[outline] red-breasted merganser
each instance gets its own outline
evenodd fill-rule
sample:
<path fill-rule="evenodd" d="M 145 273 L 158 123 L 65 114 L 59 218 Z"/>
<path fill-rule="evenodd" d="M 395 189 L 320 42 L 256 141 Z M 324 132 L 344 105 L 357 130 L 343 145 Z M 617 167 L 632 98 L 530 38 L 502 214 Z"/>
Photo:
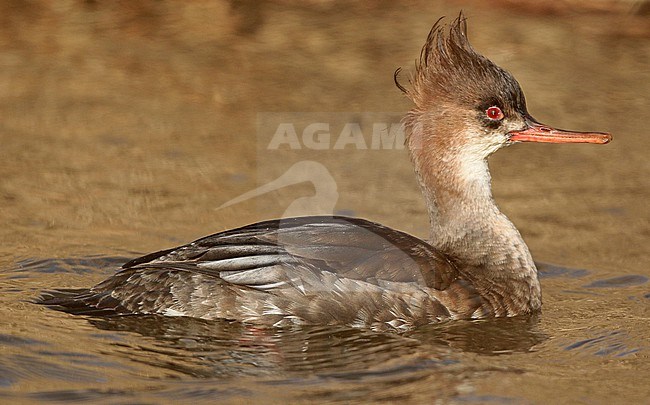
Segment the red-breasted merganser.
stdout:
<path fill-rule="evenodd" d="M 512 75 L 475 51 L 467 40 L 466 20 L 462 15 L 447 26 L 438 21 L 430 31 L 408 90 L 395 79 L 397 85 L 416 105 L 404 118 L 406 141 L 427 206 L 430 223 L 429 242 L 364 219 L 316 216 L 270 220 L 208 236 L 183 246 L 149 254 L 126 263 L 119 272 L 90 289 L 58 290 L 44 293 L 36 302 L 75 314 L 98 315 L 152 314 L 233 320 L 271 326 L 302 324 L 343 325 L 381 330 L 405 331 L 419 325 L 446 320 L 517 316 L 534 313 L 542 307 L 541 291 L 537 270 L 527 246 L 513 224 L 499 210 L 492 197 L 487 158 L 498 149 L 517 142 L 586 143 L 604 144 L 612 139 L 608 133 L 564 131 L 540 124 L 528 114 L 522 89 Z"/>

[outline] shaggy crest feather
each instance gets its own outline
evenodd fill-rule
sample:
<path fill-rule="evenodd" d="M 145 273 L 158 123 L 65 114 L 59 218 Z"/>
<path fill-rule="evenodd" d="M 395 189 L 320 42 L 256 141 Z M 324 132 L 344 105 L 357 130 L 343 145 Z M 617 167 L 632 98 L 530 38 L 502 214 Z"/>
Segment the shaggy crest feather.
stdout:
<path fill-rule="evenodd" d="M 462 13 L 448 25 L 444 23 L 444 17 L 439 19 L 431 29 L 416 65 L 415 74 L 408 80 L 412 87 L 408 90 L 397 81 L 398 69 L 395 74 L 395 80 L 398 87 L 412 99 L 418 109 L 423 110 L 437 104 L 448 104 L 469 106 L 473 107 L 489 98 L 495 98 L 494 89 L 501 89 L 494 104 L 507 104 L 516 105 L 521 111 L 525 111 L 525 101 L 519 85 L 512 75 L 475 51 L 468 40 L 466 19 Z"/>

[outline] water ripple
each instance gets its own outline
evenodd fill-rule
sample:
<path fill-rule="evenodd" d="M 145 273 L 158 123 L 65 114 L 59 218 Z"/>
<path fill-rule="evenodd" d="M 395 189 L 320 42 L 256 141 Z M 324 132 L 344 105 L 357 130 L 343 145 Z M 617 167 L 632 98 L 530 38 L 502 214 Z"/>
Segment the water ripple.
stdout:
<path fill-rule="evenodd" d="M 568 351 L 577 350 L 586 351 L 598 356 L 607 356 L 622 357 L 639 352 L 641 348 L 631 348 L 627 346 L 626 341 L 630 340 L 628 334 L 622 331 L 614 331 L 605 333 L 593 338 L 589 338 L 575 342 L 566 346 L 564 349 Z"/>
<path fill-rule="evenodd" d="M 641 275 L 636 275 L 626 275 L 609 278 L 607 279 L 597 280 L 586 285 L 584 285 L 584 288 L 609 288 L 626 287 L 635 286 L 647 283 L 649 279 L 645 276 Z"/>
<path fill-rule="evenodd" d="M 56 273 L 96 274 L 99 269 L 109 268 L 116 269 L 126 262 L 131 259 L 124 257 L 115 257 L 109 256 L 98 255 L 75 258 L 51 258 L 41 259 L 31 258 L 18 261 L 14 273 L 27 273 L 27 272 L 51 274 Z M 16 274 L 15 277 L 25 277 L 20 275 Z"/>
<path fill-rule="evenodd" d="M 568 277 L 569 278 L 580 278 L 590 274 L 590 271 L 585 269 L 577 269 L 565 267 L 548 263 L 536 262 L 536 266 L 537 266 L 540 278 Z"/>

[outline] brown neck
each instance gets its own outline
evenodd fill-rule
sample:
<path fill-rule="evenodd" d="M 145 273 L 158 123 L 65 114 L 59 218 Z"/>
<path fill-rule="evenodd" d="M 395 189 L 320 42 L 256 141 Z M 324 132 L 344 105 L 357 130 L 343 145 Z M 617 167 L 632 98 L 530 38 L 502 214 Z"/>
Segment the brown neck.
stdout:
<path fill-rule="evenodd" d="M 541 304 L 541 293 L 536 268 L 531 255 L 519 232 L 506 216 L 500 212 L 492 197 L 490 179 L 486 158 L 463 142 L 464 133 L 448 133 L 443 137 L 437 136 L 430 130 L 426 130 L 419 120 L 411 121 L 406 120 L 407 142 L 428 210 L 430 221 L 430 244 L 454 260 L 465 277 L 471 280 L 482 295 L 489 294 L 514 302 L 507 303 L 509 315 L 525 312 L 539 308 Z M 449 144 L 450 140 L 456 140 L 457 145 Z M 494 305 L 504 305 L 503 301 Z"/>

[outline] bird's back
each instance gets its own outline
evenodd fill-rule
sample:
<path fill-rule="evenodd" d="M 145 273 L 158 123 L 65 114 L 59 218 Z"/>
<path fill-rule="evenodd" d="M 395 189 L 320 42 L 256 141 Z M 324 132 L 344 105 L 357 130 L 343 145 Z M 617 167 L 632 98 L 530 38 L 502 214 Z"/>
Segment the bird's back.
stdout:
<path fill-rule="evenodd" d="M 481 304 L 481 300 L 449 260 L 425 242 L 412 236 L 363 219 L 324 216 L 290 218 L 261 222 L 208 236 L 183 246 L 154 253 L 135 259 L 125 264 L 120 272 L 89 290 L 62 290 L 45 293 L 38 302 L 69 312 L 88 315 L 157 314 L 173 316 L 188 316 L 210 319 L 222 318 L 277 326 L 289 324 L 342 324 L 383 330 L 388 329 L 405 330 L 417 325 L 450 318 L 469 317 Z"/>

